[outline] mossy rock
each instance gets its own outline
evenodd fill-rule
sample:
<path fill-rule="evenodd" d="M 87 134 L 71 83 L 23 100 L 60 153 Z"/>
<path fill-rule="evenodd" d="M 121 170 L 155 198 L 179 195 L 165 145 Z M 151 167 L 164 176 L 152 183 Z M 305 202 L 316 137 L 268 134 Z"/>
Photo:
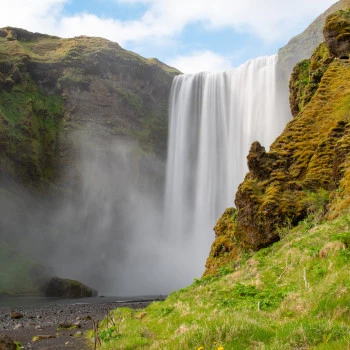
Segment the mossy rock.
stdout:
<path fill-rule="evenodd" d="M 237 210 L 234 208 L 227 208 L 224 213 L 219 219 L 214 228 L 215 234 L 215 239 L 211 247 L 210 254 L 206 262 L 206 269 L 203 275 L 203 277 L 217 274 L 219 270 L 220 266 L 226 265 L 230 262 L 237 260 L 241 256 L 241 251 L 240 247 L 237 243 L 236 231 L 237 219 Z"/>
<path fill-rule="evenodd" d="M 329 50 L 334 57 L 343 58 L 349 58 L 350 50 L 350 10 L 345 11 L 341 10 L 334 13 L 327 17 L 325 25 L 323 32 L 325 39 L 326 44 Z"/>
<path fill-rule="evenodd" d="M 46 297 L 73 298 L 93 297 L 97 295 L 97 291 L 75 280 L 65 279 L 60 278 L 56 277 L 52 277 L 41 289 L 43 293 L 44 293 Z"/>

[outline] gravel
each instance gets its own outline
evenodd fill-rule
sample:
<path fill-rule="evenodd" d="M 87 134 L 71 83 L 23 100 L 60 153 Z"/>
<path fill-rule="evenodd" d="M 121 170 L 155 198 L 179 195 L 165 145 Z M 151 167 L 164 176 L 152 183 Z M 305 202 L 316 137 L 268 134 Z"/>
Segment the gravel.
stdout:
<path fill-rule="evenodd" d="M 135 301 L 123 303 L 119 302 L 104 301 L 103 298 L 93 298 L 90 303 L 84 303 L 64 304 L 62 303 L 37 306 L 0 306 L 0 334 L 8 335 L 13 340 L 21 343 L 23 349 L 39 349 L 43 350 L 48 349 L 56 350 L 61 349 L 89 349 L 93 348 L 93 342 L 86 337 L 87 331 L 93 328 L 92 320 L 100 320 L 105 317 L 108 309 L 113 309 L 119 307 L 128 307 L 136 309 L 140 309 L 145 307 L 152 301 Z M 75 324 L 77 328 L 71 329 L 58 329 L 58 325 L 68 323 Z M 14 312 L 24 316 L 20 318 L 10 318 Z M 41 339 L 33 341 L 34 336 Z"/>

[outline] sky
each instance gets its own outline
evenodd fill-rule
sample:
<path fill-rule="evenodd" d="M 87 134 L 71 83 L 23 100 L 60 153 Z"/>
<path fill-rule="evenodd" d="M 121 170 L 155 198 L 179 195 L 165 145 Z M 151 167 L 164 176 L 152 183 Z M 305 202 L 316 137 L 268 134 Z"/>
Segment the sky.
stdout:
<path fill-rule="evenodd" d="M 10 0 L 0 8 L 0 27 L 12 26 L 26 29 L 30 31 L 66 37 L 85 35 L 102 37 L 116 42 L 124 48 L 135 52 L 147 58 L 155 57 L 167 64 L 176 68 L 185 73 L 193 73 L 201 71 L 220 71 L 236 67 L 248 60 L 256 57 L 276 54 L 279 48 L 283 46 L 294 36 L 301 32 L 319 15 L 337 1 L 333 0 L 183 0 L 14 0 Z"/>

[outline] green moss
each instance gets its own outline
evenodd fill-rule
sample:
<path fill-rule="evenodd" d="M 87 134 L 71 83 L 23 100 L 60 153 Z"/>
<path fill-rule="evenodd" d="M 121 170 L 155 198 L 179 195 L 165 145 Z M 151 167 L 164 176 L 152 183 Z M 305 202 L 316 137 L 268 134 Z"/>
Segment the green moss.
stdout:
<path fill-rule="evenodd" d="M 59 139 L 63 121 L 64 107 L 62 98 L 58 95 L 50 95 L 39 89 L 30 79 L 15 86 L 11 92 L 0 89 L 0 142 L 4 156 L 0 159 L 4 167 L 11 174 L 34 187 L 40 186 L 43 188 L 53 179 L 54 175 L 55 162 L 59 146 Z"/>
<path fill-rule="evenodd" d="M 168 122 L 164 115 L 160 115 L 161 108 L 160 110 L 150 112 L 141 122 L 141 126 L 139 130 L 132 130 L 129 134 L 138 141 L 143 151 L 150 153 L 156 153 L 160 154 L 165 158 L 167 149 L 163 146 L 167 143 L 168 127 Z M 141 104 L 140 107 L 144 107 Z"/>
<path fill-rule="evenodd" d="M 290 90 L 290 103 L 293 116 L 295 116 L 306 107 L 317 90 L 324 74 L 333 60 L 325 44 L 326 43 L 321 43 L 316 49 L 310 59 L 304 60 L 299 63 L 294 67 L 289 84 Z"/>
<path fill-rule="evenodd" d="M 349 34 L 350 11 L 350 9 L 346 9 L 348 10 L 340 10 L 336 12 L 335 12 L 328 17 L 324 28 L 326 30 L 337 31 L 340 35 Z"/>

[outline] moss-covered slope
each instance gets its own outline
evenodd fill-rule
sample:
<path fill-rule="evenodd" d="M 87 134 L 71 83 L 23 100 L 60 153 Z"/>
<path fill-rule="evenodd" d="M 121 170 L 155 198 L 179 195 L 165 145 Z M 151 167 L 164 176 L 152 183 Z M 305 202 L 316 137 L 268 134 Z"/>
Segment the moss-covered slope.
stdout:
<path fill-rule="evenodd" d="M 104 135 L 126 135 L 138 140 L 144 150 L 162 155 L 166 149 L 167 131 L 167 112 L 168 98 L 172 80 L 178 71 L 161 63 L 155 59 L 146 59 L 134 53 L 124 50 L 117 44 L 101 38 L 94 38 L 83 36 L 70 39 L 65 39 L 26 31 L 22 29 L 8 27 L 0 29 L 0 175 L 8 175 L 36 189 L 47 188 L 47 184 L 54 181 L 61 167 L 72 162 L 76 155 L 71 143 L 70 135 L 73 130 Z"/>
<path fill-rule="evenodd" d="M 350 143 L 350 65 L 349 60 L 334 59 L 323 42 L 315 51 L 311 59 L 302 61 L 294 69 L 290 83 L 291 93 L 290 99 L 294 118 L 272 145 L 268 154 L 257 141 L 252 145 L 248 158 L 249 172 L 237 192 L 235 202 L 237 209 L 228 216 L 226 212 L 215 227 L 216 238 L 207 262 L 206 274 L 215 273 L 222 259 L 239 255 L 238 247 L 243 250 L 257 250 L 279 240 L 284 227 L 292 227 L 311 215 L 317 221 L 324 217 L 331 219 L 343 213 L 349 213 L 350 190 L 349 173 Z M 331 16 L 328 20 L 333 21 L 335 16 Z"/>

